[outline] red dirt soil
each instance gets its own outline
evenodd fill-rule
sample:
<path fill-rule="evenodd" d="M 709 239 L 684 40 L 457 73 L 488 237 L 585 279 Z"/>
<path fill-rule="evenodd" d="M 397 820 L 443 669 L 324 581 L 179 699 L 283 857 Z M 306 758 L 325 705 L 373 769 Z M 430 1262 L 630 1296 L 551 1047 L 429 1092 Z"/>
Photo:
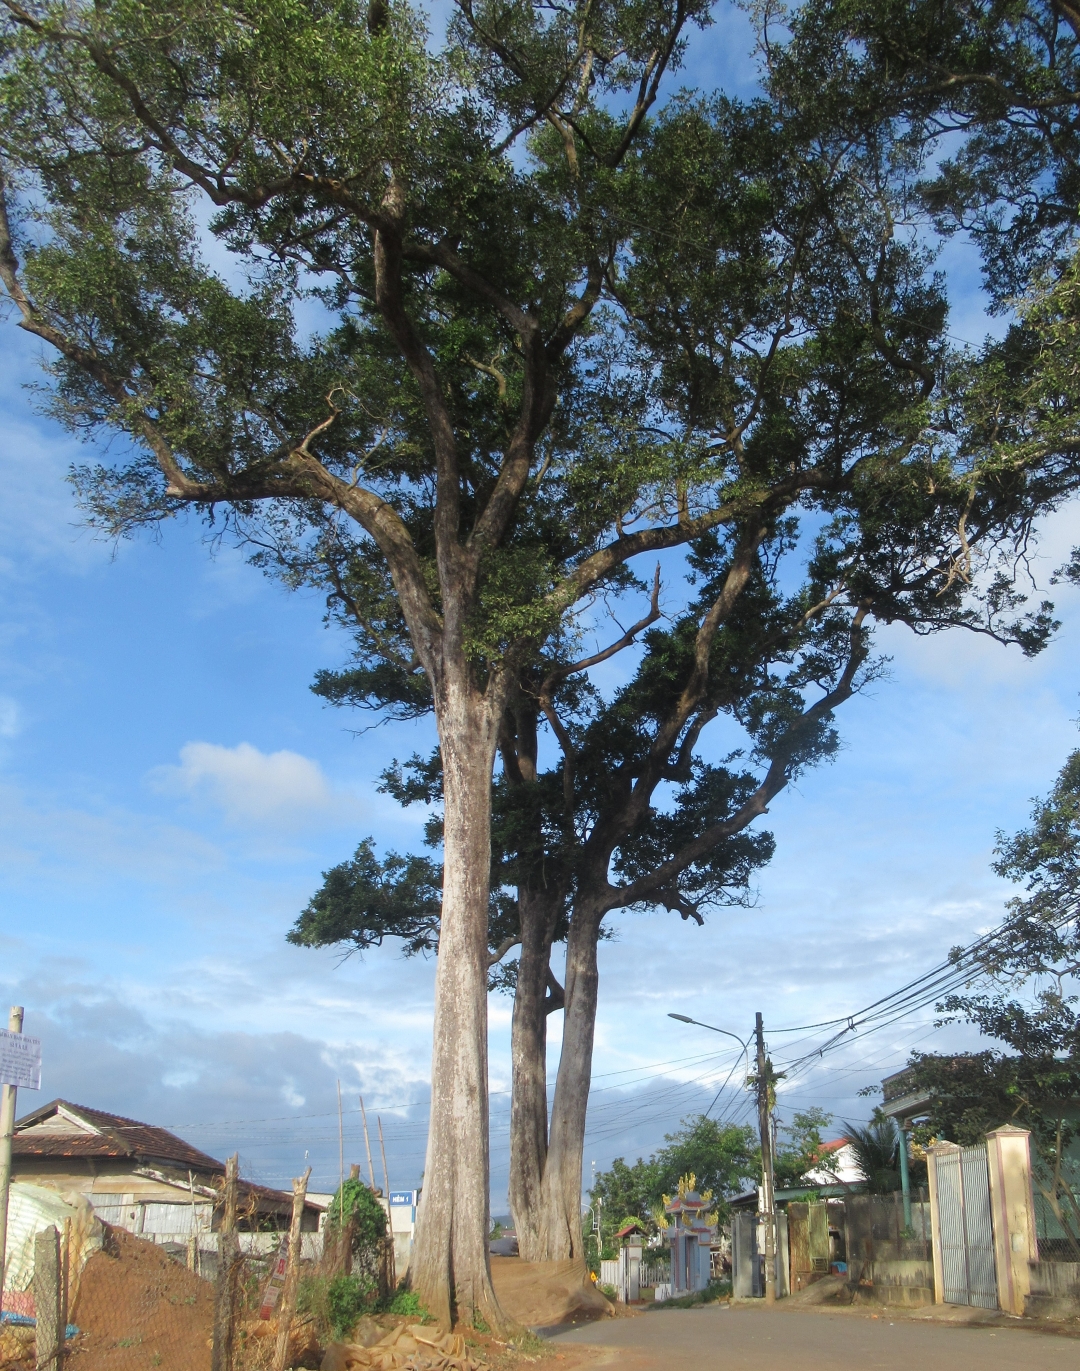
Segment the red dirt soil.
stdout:
<path fill-rule="evenodd" d="M 106 1249 L 93 1254 L 83 1270 L 76 1302 L 68 1317 L 80 1330 L 80 1336 L 69 1344 L 67 1371 L 209 1371 L 214 1287 L 170 1258 L 160 1247 L 118 1229 L 110 1229 Z"/>

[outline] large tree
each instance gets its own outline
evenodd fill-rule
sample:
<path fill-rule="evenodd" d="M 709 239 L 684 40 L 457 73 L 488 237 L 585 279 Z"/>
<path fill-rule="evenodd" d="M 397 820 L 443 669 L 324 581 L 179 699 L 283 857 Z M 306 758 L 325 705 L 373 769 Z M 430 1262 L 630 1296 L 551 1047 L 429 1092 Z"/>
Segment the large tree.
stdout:
<path fill-rule="evenodd" d="M 766 105 L 684 100 L 642 137 L 634 255 L 608 288 L 610 318 L 622 323 L 623 412 L 679 436 L 682 448 L 723 452 L 712 476 L 726 501 L 752 481 L 760 501 L 691 543 L 694 597 L 660 629 L 658 588 L 644 617 L 597 651 L 578 654 L 560 639 L 522 667 L 500 731 L 492 890 L 505 893 L 492 927 L 491 956 L 516 941 L 510 1196 L 523 1253 L 541 1260 L 576 1255 L 582 1153 L 597 997 L 597 945 L 606 915 L 619 908 L 665 907 L 689 919 L 744 896 L 752 871 L 771 849 L 748 831 L 792 777 L 834 751 L 833 712 L 873 674 L 868 631 L 873 621 L 904 622 L 920 634 L 961 625 L 1037 651 L 1053 625 L 1046 604 L 1026 616 L 1000 554 L 1025 542 L 1034 516 L 1073 489 L 1073 466 L 1044 458 L 1018 479 L 989 472 L 980 480 L 949 408 L 965 360 L 948 349 L 946 303 L 925 255 L 904 233 L 901 218 L 915 176 L 905 146 L 813 121 L 780 121 Z M 363 946 L 394 932 L 412 937 L 411 911 L 398 931 L 386 917 L 386 893 L 413 880 L 405 866 L 374 872 L 370 852 L 332 873 L 292 935 L 299 941 Z M 394 709 L 405 691 L 376 676 L 356 589 L 345 566 L 329 588 L 342 614 L 359 626 L 356 665 L 320 678 L 319 691 L 337 702 Z M 640 637 L 646 651 L 630 684 L 603 699 L 581 677 Z M 417 760 L 389 786 L 401 800 L 441 801 L 439 759 Z M 748 755 L 720 765 L 706 761 L 712 724 L 743 729 Z M 565 1013 L 558 1079 L 549 1115 L 544 1025 L 555 1008 Z M 567 939 L 565 986 L 551 976 L 552 940 Z M 439 906 L 423 904 L 429 935 L 434 938 Z M 561 755 L 544 767 L 543 730 Z"/>
<path fill-rule="evenodd" d="M 439 733 L 445 797 L 443 881 L 425 1196 L 411 1272 L 424 1301 L 443 1321 L 477 1315 L 503 1326 L 489 1278 L 486 985 L 491 771 L 501 722 L 519 662 L 634 556 L 679 544 L 732 516 L 713 496 L 708 453 L 685 462 L 677 500 L 666 441 L 654 436 L 620 452 L 589 367 L 589 320 L 630 232 L 618 215 L 632 191 L 625 166 L 690 23 L 705 19 L 700 0 L 566 7 L 462 3 L 444 44 L 430 43 L 422 18 L 402 5 L 323 0 L 183 0 L 165 10 L 136 3 L 13 3 L 5 3 L 0 135 L 5 201 L 0 221 L 0 275 L 22 326 L 52 348 L 53 413 L 90 435 L 118 430 L 130 438 L 130 455 L 78 474 L 82 497 L 101 526 L 122 534 L 192 508 L 266 547 L 291 542 L 293 568 L 319 564 L 323 543 L 350 542 L 380 613 L 369 625 L 384 664 L 430 695 Z M 613 457 L 621 487 L 648 512 L 613 529 L 609 508 L 591 497 Z M 205 241 L 215 240 L 237 265 L 232 283 L 206 265 Z"/>
<path fill-rule="evenodd" d="M 844 551 L 853 541 L 888 618 L 894 581 L 941 606 L 934 622 L 974 616 L 965 603 L 970 550 L 1022 541 L 1034 514 L 1070 487 L 1068 463 L 972 482 L 965 454 L 925 433 L 945 312 L 917 251 L 894 231 L 898 168 L 873 136 L 821 138 L 811 126 L 778 181 L 817 178 L 817 198 L 793 194 L 794 218 L 767 219 L 763 274 L 744 306 L 738 233 L 720 256 L 707 238 L 717 201 L 694 205 L 699 168 L 734 144 L 724 120 L 677 99 L 665 119 L 649 122 L 688 25 L 705 21 L 702 0 L 572 6 L 460 2 L 443 44 L 404 6 L 337 0 L 183 0 L 160 12 L 135 1 L 5 3 L 0 108 L 0 275 L 21 325 L 52 348 L 50 406 L 59 418 L 91 436 L 120 432 L 131 442 L 115 464 L 78 472 L 80 494 L 100 526 L 123 534 L 192 508 L 225 525 L 293 579 L 325 582 L 346 562 L 372 690 L 405 716 L 430 708 L 439 731 L 443 854 L 428 1161 L 412 1277 L 433 1312 L 502 1324 L 487 1268 L 487 996 L 492 766 L 522 679 L 592 599 L 627 586 L 631 560 L 718 535 L 726 563 L 712 604 L 701 611 L 679 689 L 639 764 L 622 771 L 618 821 L 582 842 L 597 882 L 585 906 L 587 940 L 609 895 L 603 861 L 644 816 L 673 748 L 695 732 L 709 687 L 711 643 L 786 519 L 808 502 L 835 523 L 836 573 L 852 615 L 866 612 Z M 846 272 L 775 273 L 776 259 L 848 262 Z M 1010 605 L 1008 578 L 983 596 L 990 632 Z M 207 267 L 207 242 L 235 266 L 228 279 Z M 737 203 L 753 229 L 754 177 Z M 1047 629 L 1046 617 L 1021 634 L 1030 645 Z"/>

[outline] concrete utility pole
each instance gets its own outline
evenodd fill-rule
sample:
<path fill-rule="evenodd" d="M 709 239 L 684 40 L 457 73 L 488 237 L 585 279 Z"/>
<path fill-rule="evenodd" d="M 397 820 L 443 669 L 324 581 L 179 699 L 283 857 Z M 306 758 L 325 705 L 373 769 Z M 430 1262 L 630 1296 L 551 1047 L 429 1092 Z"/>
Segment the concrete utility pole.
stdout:
<path fill-rule="evenodd" d="M 17 1086 L 4 1083 L 0 1097 L 0 1302 L 2 1302 L 3 1279 L 5 1268 L 8 1207 L 12 1164 L 12 1147 L 16 1108 Z M 11 1006 L 8 1029 L 14 1033 L 23 1033 L 24 1009 L 20 1006 Z"/>
<path fill-rule="evenodd" d="M 776 1298 L 776 1224 L 775 1220 L 773 1155 L 770 1120 L 769 1087 L 771 1076 L 771 1063 L 767 1061 L 765 1053 L 762 1016 L 760 1012 L 756 1014 L 757 1078 L 757 1094 L 762 1165 L 762 1196 L 765 1231 L 765 1303 L 774 1303 Z"/>

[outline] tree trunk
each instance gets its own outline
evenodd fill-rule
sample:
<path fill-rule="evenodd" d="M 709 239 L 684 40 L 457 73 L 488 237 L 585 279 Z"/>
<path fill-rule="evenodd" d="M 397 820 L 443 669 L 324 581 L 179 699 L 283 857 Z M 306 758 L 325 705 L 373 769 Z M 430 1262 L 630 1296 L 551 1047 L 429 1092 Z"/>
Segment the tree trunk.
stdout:
<path fill-rule="evenodd" d="M 499 711 L 476 691 L 460 686 L 435 691 L 444 780 L 444 887 L 435 990 L 430 1118 L 426 1164 L 409 1282 L 441 1325 L 485 1323 L 494 1331 L 507 1327 L 491 1284 L 489 1252 L 489 1138 L 487 1024 L 487 937 L 490 866 L 491 779 Z"/>
<path fill-rule="evenodd" d="M 547 1087 L 546 1026 L 548 1011 L 546 996 L 553 932 L 562 894 L 522 890 L 518 900 L 521 928 L 521 947 L 514 1001 L 512 1031 L 512 1099 L 511 1103 L 509 1204 L 517 1236 L 520 1256 L 525 1260 L 545 1260 L 540 1235 L 542 1182 L 547 1154 Z"/>
<path fill-rule="evenodd" d="M 539 1259 L 553 1261 L 585 1257 L 581 1226 L 582 1166 L 586 1115 L 590 1087 L 598 986 L 597 947 L 601 916 L 587 907 L 575 908 L 568 935 L 563 1040 L 552 1112 L 547 1159 L 542 1180 L 539 1231 Z"/>

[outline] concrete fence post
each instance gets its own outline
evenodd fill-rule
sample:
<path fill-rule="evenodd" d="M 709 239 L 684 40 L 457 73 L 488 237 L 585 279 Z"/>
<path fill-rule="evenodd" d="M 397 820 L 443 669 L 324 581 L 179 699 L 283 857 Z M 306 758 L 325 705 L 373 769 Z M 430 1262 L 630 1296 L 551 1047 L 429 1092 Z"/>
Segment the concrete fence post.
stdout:
<path fill-rule="evenodd" d="M 1038 1258 L 1031 1177 L 1030 1132 L 1008 1125 L 987 1133 L 988 1165 L 999 1305 L 1004 1310 L 1015 1315 L 1023 1315 L 1031 1286 L 1030 1264 Z"/>
<path fill-rule="evenodd" d="M 59 1234 L 55 1227 L 50 1226 L 36 1234 L 34 1245 L 34 1260 L 33 1289 L 36 1319 L 36 1366 L 39 1371 L 59 1371 L 63 1353 L 65 1329 L 61 1323 L 62 1316 L 61 1265 Z"/>

